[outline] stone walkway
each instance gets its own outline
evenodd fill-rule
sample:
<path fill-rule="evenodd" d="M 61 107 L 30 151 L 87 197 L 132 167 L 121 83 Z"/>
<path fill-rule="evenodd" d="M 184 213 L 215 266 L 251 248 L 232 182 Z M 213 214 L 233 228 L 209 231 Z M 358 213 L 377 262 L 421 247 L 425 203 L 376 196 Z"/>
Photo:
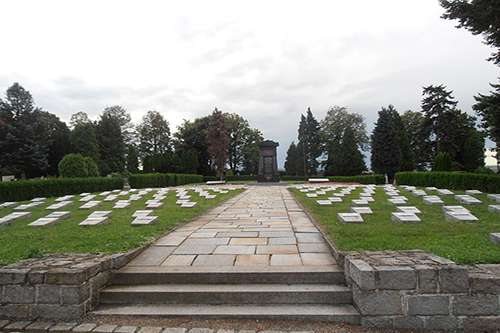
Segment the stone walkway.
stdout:
<path fill-rule="evenodd" d="M 248 186 L 245 191 L 201 216 L 192 222 L 179 228 L 160 239 L 130 263 L 127 267 L 164 267 L 168 266 L 201 268 L 200 266 L 224 267 L 231 266 L 315 266 L 336 265 L 336 262 L 318 229 L 298 205 L 285 186 Z"/>

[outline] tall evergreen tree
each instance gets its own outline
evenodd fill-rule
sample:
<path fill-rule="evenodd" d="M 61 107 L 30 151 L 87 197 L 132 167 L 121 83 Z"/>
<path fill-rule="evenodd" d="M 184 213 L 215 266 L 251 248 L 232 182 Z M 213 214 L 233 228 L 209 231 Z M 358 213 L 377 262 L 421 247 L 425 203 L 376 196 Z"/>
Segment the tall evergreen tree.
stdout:
<path fill-rule="evenodd" d="M 355 131 L 349 127 L 346 128 L 340 141 L 331 146 L 331 151 L 329 152 L 329 156 L 332 160 L 330 162 L 326 171 L 327 175 L 342 176 L 350 176 L 359 175 L 366 170 L 366 166 L 363 155 L 360 151 L 356 142 Z"/>
<path fill-rule="evenodd" d="M 425 123 L 425 116 L 420 112 L 415 112 L 410 110 L 406 110 L 401 117 L 403 125 L 404 131 L 407 135 L 409 139 L 410 148 L 415 155 L 416 167 L 418 171 L 424 171 L 428 170 L 432 167 L 433 159 L 431 136 L 431 131 L 429 127 L 424 125 Z"/>
<path fill-rule="evenodd" d="M 49 165 L 48 160 L 48 139 L 42 118 L 42 114 L 41 110 L 35 107 L 32 95 L 19 84 L 15 83 L 7 89 L 5 100 L 0 99 L 0 168 L 19 175 L 23 178 L 42 175 L 47 169 Z"/>
<path fill-rule="evenodd" d="M 142 117 L 142 122 L 137 126 L 137 130 L 139 137 L 139 152 L 141 156 L 150 155 L 156 153 L 163 153 L 171 150 L 170 130 L 168 121 L 157 111 L 148 111 L 146 115 Z"/>
<path fill-rule="evenodd" d="M 391 111 L 383 108 L 379 113 L 379 117 L 372 134 L 371 153 L 371 165 L 374 172 L 381 174 L 386 174 L 391 184 L 394 178 L 394 174 L 400 170 L 402 155 L 398 132 L 396 131 L 391 113 Z"/>
<path fill-rule="evenodd" d="M 82 156 L 89 157 L 93 160 L 97 162 L 100 160 L 99 143 L 97 137 L 96 129 L 96 125 L 89 120 L 88 122 L 76 123 L 73 129 L 70 134 L 70 140 L 72 149 L 74 153 L 81 154 Z"/>
<path fill-rule="evenodd" d="M 131 144 L 128 144 L 126 148 L 126 170 L 131 174 L 135 174 L 139 173 L 139 155 L 135 145 Z"/>
<path fill-rule="evenodd" d="M 431 129 L 434 136 L 435 148 L 434 155 L 441 153 L 441 136 L 442 128 L 445 124 L 442 120 L 446 113 L 456 106 L 457 103 L 451 95 L 452 91 L 447 91 L 445 86 L 442 85 L 436 86 L 431 85 L 423 88 L 423 97 L 421 107 L 426 119 L 424 126 L 428 126 Z"/>
<path fill-rule="evenodd" d="M 211 157 L 213 166 L 216 171 L 219 172 L 222 179 L 228 160 L 229 137 L 226 120 L 222 112 L 215 108 L 211 115 L 207 134 L 208 152 Z"/>
<path fill-rule="evenodd" d="M 64 156 L 71 153 L 70 131 L 66 124 L 53 114 L 45 111 L 41 111 L 41 119 L 43 123 L 44 130 L 46 133 L 47 146 L 48 146 L 47 158 L 49 166 L 46 172 L 50 175 L 58 175 L 58 165 Z"/>
<path fill-rule="evenodd" d="M 286 162 L 285 160 L 284 167 L 287 175 L 292 175 L 294 176 L 303 175 L 302 159 L 302 155 L 295 143 L 292 141 L 287 151 Z"/>
<path fill-rule="evenodd" d="M 305 159 L 305 167 L 307 175 L 313 175 L 317 174 L 319 164 L 318 159 L 321 155 L 322 151 L 320 146 L 321 142 L 320 133 L 320 124 L 313 115 L 311 110 L 309 107 L 305 116 L 301 114 L 301 119 L 298 132 L 298 144 L 302 149 L 302 158 Z"/>
<path fill-rule="evenodd" d="M 397 133 L 398 133 L 399 145 L 401 149 L 401 156 L 400 171 L 414 171 L 417 167 L 416 157 L 414 152 L 411 147 L 409 136 L 406 130 L 401 116 L 397 110 L 395 109 L 393 105 L 390 105 L 386 108 L 382 107 L 382 110 L 387 110 L 390 114 L 393 120 L 394 127 Z"/>
<path fill-rule="evenodd" d="M 492 88 L 494 88 L 494 91 L 490 91 L 490 95 L 484 95 L 480 94 L 474 97 L 477 103 L 473 105 L 473 108 L 476 112 L 482 119 L 481 126 L 485 129 L 488 136 L 496 145 L 496 152 L 498 157 L 500 152 L 500 84 L 491 84 Z"/>
<path fill-rule="evenodd" d="M 193 121 L 185 120 L 183 124 L 178 127 L 175 136 L 176 139 L 174 143 L 176 152 L 180 153 L 185 150 L 197 154 L 199 165 L 197 173 L 203 175 L 214 175 L 213 171 L 211 167 L 211 157 L 208 151 L 207 135 L 210 121 L 210 116 L 204 116 L 206 117 L 197 118 Z"/>
<path fill-rule="evenodd" d="M 131 117 L 129 112 L 121 106 L 117 105 L 114 106 L 106 107 L 103 112 L 103 115 L 105 115 L 115 119 L 119 123 L 123 139 L 126 145 L 132 144 L 135 140 L 134 131 L 135 133 L 134 125 L 132 122 Z"/>
<path fill-rule="evenodd" d="M 121 131 L 120 123 L 113 117 L 106 114 L 102 114 L 96 128 L 97 136 L 99 144 L 100 159 L 99 162 L 99 170 L 103 176 L 115 172 L 123 172 L 125 168 L 125 145 Z"/>

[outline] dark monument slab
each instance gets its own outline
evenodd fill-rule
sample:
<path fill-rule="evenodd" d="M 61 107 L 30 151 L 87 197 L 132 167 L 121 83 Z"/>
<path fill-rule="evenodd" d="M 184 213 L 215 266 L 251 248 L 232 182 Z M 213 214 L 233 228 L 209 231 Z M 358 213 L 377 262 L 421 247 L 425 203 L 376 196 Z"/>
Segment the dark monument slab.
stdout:
<path fill-rule="evenodd" d="M 260 158 L 259 167 L 258 182 L 279 182 L 280 180 L 277 165 L 277 156 L 276 149 L 279 145 L 279 143 L 270 140 L 266 140 L 258 144 L 260 151 Z"/>

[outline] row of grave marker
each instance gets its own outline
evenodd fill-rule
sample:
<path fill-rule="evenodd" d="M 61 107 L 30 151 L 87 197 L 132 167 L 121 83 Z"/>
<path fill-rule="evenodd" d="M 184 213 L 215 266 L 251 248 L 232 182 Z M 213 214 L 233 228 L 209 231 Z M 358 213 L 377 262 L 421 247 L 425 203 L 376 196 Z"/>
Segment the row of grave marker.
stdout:
<path fill-rule="evenodd" d="M 130 201 L 140 200 L 144 194 L 145 195 L 155 190 L 159 192 L 153 195 L 153 199 L 146 201 L 146 207 L 150 210 L 138 210 L 133 215 L 134 219 L 132 226 L 143 225 L 148 225 L 156 223 L 158 217 L 152 215 L 154 209 L 163 208 L 164 204 L 161 201 L 166 199 L 166 196 L 170 189 L 144 189 L 146 190 L 110 191 L 105 191 L 98 195 L 93 195 L 89 193 L 83 193 L 78 196 L 82 197 L 77 201 L 85 203 L 78 209 L 96 209 L 103 203 L 100 201 L 92 200 L 98 196 L 107 196 L 103 201 L 117 201 L 112 209 L 126 209 L 131 207 Z M 43 206 L 46 202 L 46 198 L 35 198 L 29 203 L 20 205 L 16 202 L 6 202 L 0 205 L 0 209 L 14 207 L 15 212 L 0 218 L 0 226 L 7 226 L 20 219 L 26 219 L 31 217 L 31 213 L 26 211 L 34 208 Z M 197 206 L 197 202 L 192 202 L 188 190 L 192 190 L 197 193 L 201 197 L 208 199 L 212 199 L 217 196 L 201 188 L 182 188 L 176 190 L 176 204 L 184 208 L 192 208 Z M 71 217 L 71 212 L 67 211 L 55 211 L 42 218 L 36 220 L 28 225 L 34 227 L 56 225 L 62 219 Z M 112 214 L 112 211 L 93 211 L 79 226 L 101 225 L 107 223 Z M 55 199 L 55 204 L 46 207 L 47 210 L 58 210 L 74 205 L 75 195 L 68 195 Z M 230 188 L 224 189 L 214 188 L 210 191 L 223 194 L 227 193 L 236 188 Z M 128 200 L 118 200 L 118 196 L 123 196 L 132 194 Z M 139 191 L 136 195 L 132 193 Z"/>

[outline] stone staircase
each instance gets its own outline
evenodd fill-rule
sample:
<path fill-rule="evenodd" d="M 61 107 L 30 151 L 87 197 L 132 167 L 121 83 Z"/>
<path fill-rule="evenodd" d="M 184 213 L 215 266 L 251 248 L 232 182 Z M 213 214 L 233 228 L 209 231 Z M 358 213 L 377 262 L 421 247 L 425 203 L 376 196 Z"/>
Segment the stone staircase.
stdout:
<path fill-rule="evenodd" d="M 93 313 L 97 315 L 117 315 L 216 318 L 240 318 L 321 321 L 360 323 L 360 315 L 352 305 L 352 292 L 344 283 L 344 274 L 340 267 L 335 265 L 323 266 L 266 266 L 240 267 L 236 266 L 218 267 L 202 267 L 198 266 L 178 267 L 149 267 L 127 266 L 114 272 L 111 285 L 100 292 L 100 306 Z"/>

